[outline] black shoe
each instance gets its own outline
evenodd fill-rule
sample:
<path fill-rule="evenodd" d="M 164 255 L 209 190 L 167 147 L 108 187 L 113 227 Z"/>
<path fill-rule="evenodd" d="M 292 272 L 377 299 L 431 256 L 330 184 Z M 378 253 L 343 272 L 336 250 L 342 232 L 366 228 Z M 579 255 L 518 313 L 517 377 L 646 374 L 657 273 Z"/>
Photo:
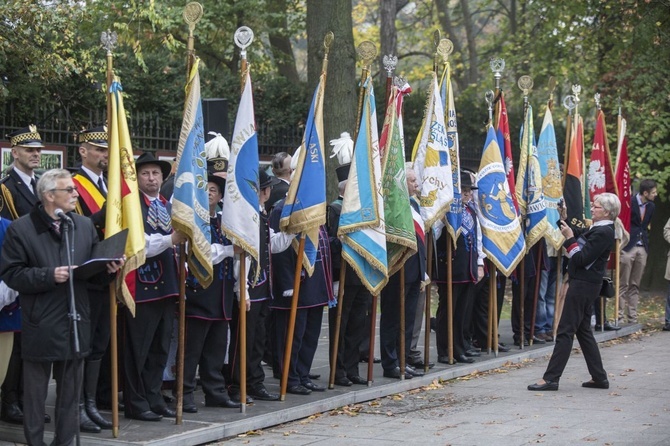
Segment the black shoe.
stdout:
<path fill-rule="evenodd" d="M 501 352 L 508 352 L 512 349 L 503 343 L 499 343 L 498 346 L 498 351 Z"/>
<path fill-rule="evenodd" d="M 473 350 L 467 350 L 465 353 L 466 356 L 471 357 L 480 357 L 481 355 L 481 353 L 477 351 Z"/>
<path fill-rule="evenodd" d="M 475 361 L 475 360 L 464 355 L 459 355 L 454 358 L 458 363 L 474 363 Z"/>
<path fill-rule="evenodd" d="M 449 357 L 447 356 L 438 356 L 438 362 L 443 364 L 447 364 L 447 365 L 451 364 L 449 361 Z"/>
<path fill-rule="evenodd" d="M 515 339 L 514 341 L 514 345 L 516 346 L 520 346 L 520 341 L 519 339 Z M 529 346 L 529 342 L 527 338 L 524 338 L 524 346 Z"/>
<path fill-rule="evenodd" d="M 362 377 L 358 375 L 354 375 L 356 376 L 348 376 L 348 380 L 349 379 L 351 383 L 359 385 L 367 385 L 367 380 Z"/>
<path fill-rule="evenodd" d="M 240 408 L 242 404 L 238 401 L 234 401 L 227 397 L 225 398 L 221 398 L 215 401 L 208 401 L 206 398 L 205 406 L 208 407 L 234 408 Z"/>
<path fill-rule="evenodd" d="M 80 432 L 89 433 L 101 433 L 101 427 L 99 426 L 89 418 L 86 412 L 84 403 L 80 401 L 79 408 L 79 414 Z"/>
<path fill-rule="evenodd" d="M 383 376 L 387 378 L 391 378 L 400 379 L 401 376 L 399 367 L 395 367 L 394 369 L 388 370 L 384 370 L 383 375 Z M 406 371 L 405 375 L 405 379 L 409 379 L 413 378 L 413 375 L 409 374 Z"/>
<path fill-rule="evenodd" d="M 150 410 L 136 414 L 133 414 L 127 411 L 125 413 L 126 418 L 138 420 L 142 421 L 146 421 L 157 422 L 162 420 L 162 415 L 155 413 Z"/>
<path fill-rule="evenodd" d="M 339 386 L 343 386 L 348 387 L 352 386 L 353 382 L 346 377 L 339 377 L 334 380 L 334 384 L 338 385 Z"/>
<path fill-rule="evenodd" d="M 183 412 L 188 413 L 197 413 L 198 411 L 196 404 L 184 404 L 182 408 Z"/>
<path fill-rule="evenodd" d="M 381 363 L 381 359 L 376 357 L 373 358 L 373 363 L 376 364 Z M 362 358 L 361 357 L 360 362 L 364 363 L 368 363 L 369 362 L 369 358 Z"/>
<path fill-rule="evenodd" d="M 23 414 L 21 409 L 17 403 L 10 403 L 8 404 L 3 402 L 1 407 L 0 418 L 4 421 L 12 424 L 23 425 Z"/>
<path fill-rule="evenodd" d="M 165 407 L 159 408 L 157 410 L 153 410 L 151 411 L 166 418 L 176 418 L 176 411 L 172 410 L 166 406 Z"/>
<path fill-rule="evenodd" d="M 670 331 L 670 324 L 666 324 L 662 329 L 662 331 Z M 620 328 L 619 326 L 618 328 Z"/>
<path fill-rule="evenodd" d="M 421 360 L 411 361 L 407 361 L 407 364 L 417 369 L 421 369 L 421 370 L 425 369 L 426 364 L 425 364 L 424 360 L 420 359 Z M 428 368 L 430 369 L 434 367 L 435 363 L 431 362 L 428 363 Z"/>
<path fill-rule="evenodd" d="M 51 423 L 51 418 L 49 414 L 45 414 L 44 416 L 44 420 L 45 424 L 47 424 Z"/>
<path fill-rule="evenodd" d="M 269 393 L 263 384 L 257 387 L 249 389 L 248 394 L 257 400 L 266 401 L 278 401 L 280 398 L 279 394 Z"/>
<path fill-rule="evenodd" d="M 546 340 L 543 339 L 536 336 L 533 336 L 532 341 L 533 339 L 533 344 L 546 344 Z"/>
<path fill-rule="evenodd" d="M 560 383 L 556 382 L 546 381 L 545 383 L 541 384 L 535 383 L 528 386 L 527 389 L 531 391 L 557 391 Z"/>
<path fill-rule="evenodd" d="M 435 317 L 431 317 L 430 320 L 430 330 L 435 332 L 436 330 L 436 323 L 437 325 L 436 319 Z"/>
<path fill-rule="evenodd" d="M 302 386 L 306 388 L 311 391 L 322 392 L 323 392 L 327 389 L 323 386 L 320 386 L 310 381 L 310 382 L 303 383 Z"/>
<path fill-rule="evenodd" d="M 604 325 L 605 332 L 606 331 L 616 331 L 620 330 L 621 327 L 616 326 L 612 325 L 608 322 L 607 321 Z"/>
<path fill-rule="evenodd" d="M 229 389 L 230 402 L 231 401 L 235 403 L 241 403 L 240 397 L 240 393 L 239 391 L 235 392 L 231 392 Z M 248 392 L 247 393 L 245 400 L 246 398 L 246 404 L 252 404 L 254 401 L 252 397 L 250 396 Z M 223 406 L 221 407 L 225 407 L 227 406 Z"/>
<path fill-rule="evenodd" d="M 309 373 L 308 376 L 310 380 L 316 380 L 320 378 L 322 376 L 319 374 L 315 374 Z"/>
<path fill-rule="evenodd" d="M 424 376 L 424 372 L 420 371 L 419 371 L 408 365 L 406 365 L 405 370 L 406 377 L 407 375 L 411 375 L 413 377 L 419 377 Z"/>
<path fill-rule="evenodd" d="M 302 385 L 296 385 L 287 388 L 287 393 L 289 393 L 299 395 L 309 395 L 313 392 L 311 390 L 307 388 Z"/>
<path fill-rule="evenodd" d="M 585 382 L 582 383 L 582 387 L 589 388 L 605 389 L 609 389 L 609 382 L 607 379 L 603 381 L 596 381 L 592 380 Z"/>

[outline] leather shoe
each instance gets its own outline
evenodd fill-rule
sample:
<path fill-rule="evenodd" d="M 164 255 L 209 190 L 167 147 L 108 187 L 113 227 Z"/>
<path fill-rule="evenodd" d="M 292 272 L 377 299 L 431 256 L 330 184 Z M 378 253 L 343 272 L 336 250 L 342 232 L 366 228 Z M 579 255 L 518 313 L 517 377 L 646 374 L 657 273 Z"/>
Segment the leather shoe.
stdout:
<path fill-rule="evenodd" d="M 309 395 L 313 392 L 311 390 L 307 388 L 302 385 L 296 385 L 287 388 L 287 393 L 295 394 L 300 395 Z"/>
<path fill-rule="evenodd" d="M 438 362 L 444 364 L 450 365 L 449 358 L 448 356 L 438 356 Z"/>
<path fill-rule="evenodd" d="M 339 386 L 344 386 L 348 387 L 352 386 L 353 382 L 346 377 L 339 377 L 334 380 L 334 383 Z"/>
<path fill-rule="evenodd" d="M 176 418 L 176 411 L 171 409 L 166 406 L 159 409 L 155 411 L 152 411 L 157 414 L 161 415 L 166 418 Z"/>
<path fill-rule="evenodd" d="M 519 339 L 515 339 L 514 341 L 514 345 L 516 346 L 520 346 L 520 341 Z M 524 338 L 524 346 L 529 346 L 529 342 L 527 338 Z"/>
<path fill-rule="evenodd" d="M 4 403 L 3 401 L 2 405 L 0 417 L 3 421 L 13 424 L 22 425 L 23 423 L 23 414 L 18 404 L 16 403 Z"/>
<path fill-rule="evenodd" d="M 258 386 L 259 387 L 249 389 L 248 394 L 257 400 L 268 401 L 278 401 L 280 398 L 279 394 L 269 393 L 266 388 L 262 385 Z"/>
<path fill-rule="evenodd" d="M 315 374 L 309 373 L 308 376 L 310 380 L 316 380 L 320 378 L 322 376 L 319 374 Z"/>
<path fill-rule="evenodd" d="M 312 382 L 306 382 L 301 385 L 311 391 L 322 392 L 323 392 L 327 389 L 325 387 L 315 384 Z"/>
<path fill-rule="evenodd" d="M 425 369 L 426 365 L 424 361 L 425 360 L 419 359 L 421 360 L 412 361 L 408 361 L 407 364 L 417 369 Z M 429 362 L 428 364 L 428 368 L 430 369 L 434 367 L 435 363 Z"/>
<path fill-rule="evenodd" d="M 620 330 L 621 327 L 612 325 L 608 322 L 607 321 L 604 325 L 604 330 L 607 331 L 616 331 Z"/>
<path fill-rule="evenodd" d="M 363 385 L 367 385 L 367 380 L 362 377 L 358 375 L 354 375 L 356 376 L 348 376 L 348 378 L 352 384 Z"/>
<path fill-rule="evenodd" d="M 197 413 L 198 411 L 198 409 L 196 405 L 194 404 L 184 404 L 182 408 L 183 412 L 188 413 Z"/>
<path fill-rule="evenodd" d="M 206 399 L 205 406 L 207 407 L 211 407 L 232 408 L 240 408 L 242 404 L 238 401 L 234 401 L 229 398 L 223 398 L 216 401 L 207 401 Z"/>
<path fill-rule="evenodd" d="M 458 363 L 474 363 L 475 361 L 475 360 L 471 358 L 464 355 L 459 355 L 454 358 Z"/>
<path fill-rule="evenodd" d="M 401 376 L 399 367 L 395 367 L 394 369 L 388 370 L 384 370 L 383 375 L 384 377 L 391 378 L 400 379 Z M 413 375 L 409 374 L 406 371 L 405 375 L 405 379 L 409 379 L 413 378 Z"/>
<path fill-rule="evenodd" d="M 138 420 L 143 421 L 148 421 L 157 422 L 163 419 L 162 415 L 155 413 L 150 410 L 135 414 L 131 414 L 130 412 L 126 412 L 125 415 L 126 418 Z"/>
<path fill-rule="evenodd" d="M 481 355 L 481 353 L 477 351 L 473 350 L 467 350 L 465 353 L 466 356 L 471 357 L 480 357 Z"/>
<path fill-rule="evenodd" d="M 670 324 L 666 324 L 662 329 L 662 331 L 670 331 Z"/>
<path fill-rule="evenodd" d="M 532 384 L 527 387 L 529 391 L 557 391 L 559 386 L 558 382 L 557 382 L 546 381 L 546 382 L 541 384 L 537 383 Z"/>
<path fill-rule="evenodd" d="M 239 391 L 235 392 L 231 392 L 229 389 L 230 402 L 231 401 L 235 403 L 241 403 L 240 398 L 240 393 Z M 252 397 L 250 396 L 248 392 L 247 391 L 246 400 L 246 404 L 252 404 L 254 401 Z M 241 406 L 236 406 L 239 407 Z"/>
<path fill-rule="evenodd" d="M 588 388 L 609 389 L 609 380 L 599 381 L 589 380 L 591 381 L 584 382 L 582 383 L 582 387 Z"/>
<path fill-rule="evenodd" d="M 47 424 L 51 423 L 51 418 L 49 414 L 45 414 L 44 416 L 44 420 L 45 424 Z"/>
<path fill-rule="evenodd" d="M 381 359 L 376 357 L 373 357 L 373 363 L 376 364 L 381 363 Z M 362 358 L 361 357 L 360 362 L 364 363 L 368 363 L 369 362 L 369 358 Z"/>
<path fill-rule="evenodd" d="M 532 339 L 534 344 L 545 344 L 546 342 L 546 340 L 537 336 L 533 336 L 533 338 Z"/>
<path fill-rule="evenodd" d="M 405 373 L 406 375 L 410 375 L 413 377 L 419 377 L 424 376 L 424 372 L 420 371 L 419 371 L 408 365 L 406 365 L 405 369 Z"/>
<path fill-rule="evenodd" d="M 503 343 L 499 343 L 498 346 L 498 351 L 501 352 L 508 352 L 512 349 L 511 348 Z"/>

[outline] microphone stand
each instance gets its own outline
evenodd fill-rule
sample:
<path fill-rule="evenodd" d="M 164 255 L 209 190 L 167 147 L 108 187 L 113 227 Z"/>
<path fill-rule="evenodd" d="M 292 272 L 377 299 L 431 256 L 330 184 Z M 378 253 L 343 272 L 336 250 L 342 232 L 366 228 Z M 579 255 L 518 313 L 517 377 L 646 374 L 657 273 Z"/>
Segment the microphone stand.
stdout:
<path fill-rule="evenodd" d="M 78 335 L 78 323 L 80 320 L 80 316 L 76 308 L 74 288 L 73 268 L 72 261 L 73 263 L 72 255 L 73 251 L 71 251 L 70 244 L 69 229 L 74 230 L 74 226 L 67 219 L 63 218 L 61 224 L 62 229 L 61 233 L 64 237 L 66 246 L 67 263 L 69 276 L 68 280 L 69 286 L 69 311 L 68 315 L 72 324 L 74 355 L 73 362 L 74 360 L 75 382 L 79 384 L 81 380 L 78 375 L 79 369 L 79 365 L 75 362 L 80 359 L 80 345 Z M 77 446 L 80 446 L 80 429 L 77 429 L 75 437 Z M 81 389 L 78 385 L 75 393 L 80 399 Z M 77 426 L 81 421 L 78 415 Z M 79 410 L 76 412 L 79 414 Z"/>

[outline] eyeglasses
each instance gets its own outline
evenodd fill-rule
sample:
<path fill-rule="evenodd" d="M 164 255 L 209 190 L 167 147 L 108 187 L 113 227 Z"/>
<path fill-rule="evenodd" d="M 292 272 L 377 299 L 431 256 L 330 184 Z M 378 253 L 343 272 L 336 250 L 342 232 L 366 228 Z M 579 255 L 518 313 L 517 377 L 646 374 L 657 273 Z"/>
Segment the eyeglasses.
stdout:
<path fill-rule="evenodd" d="M 75 186 L 71 187 L 63 188 L 56 188 L 49 190 L 53 192 L 56 191 L 63 191 L 69 193 L 67 194 L 72 194 L 72 193 L 77 191 L 77 187 Z"/>
<path fill-rule="evenodd" d="M 591 207 L 593 209 L 603 209 L 603 207 L 602 206 L 598 206 L 594 204 L 592 204 Z"/>

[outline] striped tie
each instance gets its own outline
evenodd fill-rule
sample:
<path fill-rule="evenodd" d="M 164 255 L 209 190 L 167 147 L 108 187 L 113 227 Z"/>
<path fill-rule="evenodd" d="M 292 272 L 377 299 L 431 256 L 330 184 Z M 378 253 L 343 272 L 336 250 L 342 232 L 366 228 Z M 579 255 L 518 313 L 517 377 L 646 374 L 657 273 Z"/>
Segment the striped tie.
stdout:
<path fill-rule="evenodd" d="M 159 199 L 154 199 L 151 203 L 149 207 L 147 221 L 151 228 L 155 230 L 160 229 L 169 234 L 172 230 L 171 219 L 164 205 Z"/>

